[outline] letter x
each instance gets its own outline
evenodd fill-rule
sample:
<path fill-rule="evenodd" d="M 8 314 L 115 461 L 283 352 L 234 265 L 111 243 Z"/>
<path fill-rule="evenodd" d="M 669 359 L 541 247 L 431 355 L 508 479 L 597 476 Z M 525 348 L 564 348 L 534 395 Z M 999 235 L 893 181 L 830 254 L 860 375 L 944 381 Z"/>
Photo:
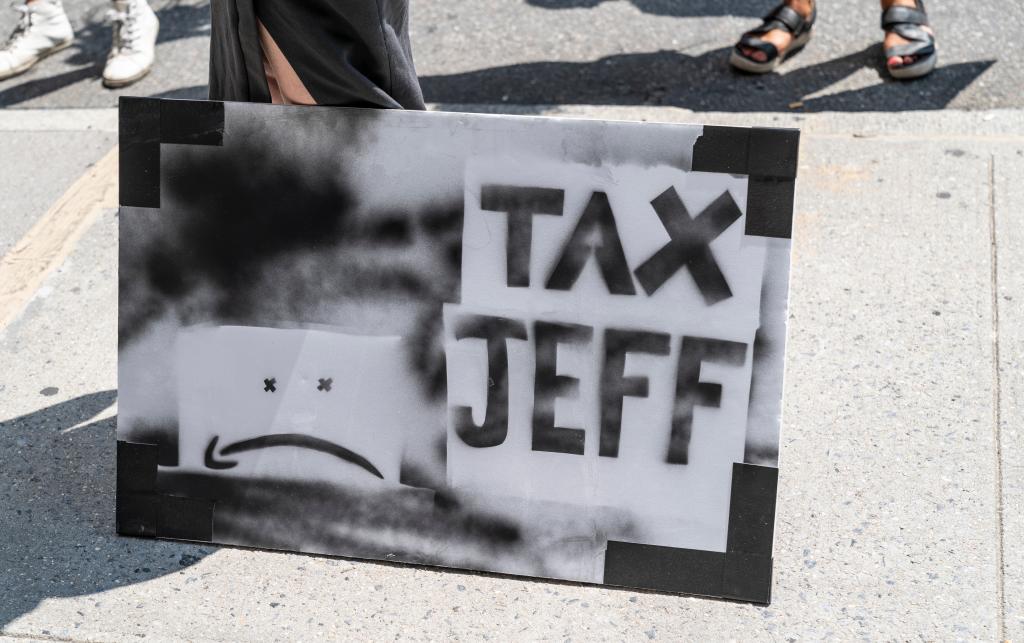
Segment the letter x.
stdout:
<path fill-rule="evenodd" d="M 674 187 L 670 187 L 650 203 L 661 221 L 671 240 L 634 271 L 646 294 L 651 295 L 681 268 L 686 266 L 708 305 L 712 305 L 732 296 L 730 288 L 709 247 L 710 243 L 743 215 L 727 190 L 695 218 L 691 218 Z"/>

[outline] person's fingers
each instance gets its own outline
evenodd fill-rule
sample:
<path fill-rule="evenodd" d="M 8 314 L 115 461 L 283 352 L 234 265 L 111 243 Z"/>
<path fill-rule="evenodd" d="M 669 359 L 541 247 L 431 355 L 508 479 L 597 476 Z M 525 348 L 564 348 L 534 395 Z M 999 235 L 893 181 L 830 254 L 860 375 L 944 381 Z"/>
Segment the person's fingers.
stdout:
<path fill-rule="evenodd" d="M 906 65 L 912 64 L 915 60 L 915 56 L 904 56 L 903 59 L 903 64 Z"/>

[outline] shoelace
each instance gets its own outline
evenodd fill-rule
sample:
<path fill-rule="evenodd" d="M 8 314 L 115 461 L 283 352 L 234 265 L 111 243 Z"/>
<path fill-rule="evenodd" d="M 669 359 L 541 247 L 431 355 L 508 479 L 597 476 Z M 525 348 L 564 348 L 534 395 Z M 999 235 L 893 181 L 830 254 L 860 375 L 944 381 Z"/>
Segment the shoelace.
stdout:
<path fill-rule="evenodd" d="M 0 51 L 9 51 L 25 36 L 31 24 L 31 17 L 32 13 L 27 4 L 12 4 L 10 8 L 22 14 L 16 26 L 5 44 L 0 49 Z"/>
<path fill-rule="evenodd" d="M 113 9 L 107 10 L 106 19 L 114 24 L 113 42 L 113 50 L 119 50 L 138 51 L 138 45 L 142 34 L 138 28 L 137 16 L 133 6 L 129 4 L 129 8 L 126 12 Z"/>

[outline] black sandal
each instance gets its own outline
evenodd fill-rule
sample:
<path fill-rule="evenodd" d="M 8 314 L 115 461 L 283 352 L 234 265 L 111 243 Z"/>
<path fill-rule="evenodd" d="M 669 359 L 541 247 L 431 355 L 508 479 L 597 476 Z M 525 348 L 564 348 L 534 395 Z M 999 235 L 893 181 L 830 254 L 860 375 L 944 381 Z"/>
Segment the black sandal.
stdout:
<path fill-rule="evenodd" d="M 765 16 L 761 25 L 743 34 L 731 53 L 730 64 L 738 69 L 752 73 L 761 74 L 773 71 L 785 60 L 805 46 L 810 39 L 812 28 L 816 19 L 816 6 L 812 8 L 811 16 L 806 19 L 796 11 L 782 3 Z M 776 29 L 781 29 L 789 32 L 793 38 L 791 44 L 780 53 L 776 46 L 758 37 Z M 767 58 L 763 63 L 745 56 L 741 48 L 755 49 L 766 54 Z"/>
<path fill-rule="evenodd" d="M 891 6 L 882 13 L 881 26 L 887 32 L 893 32 L 910 42 L 886 49 L 884 55 L 888 71 L 895 79 L 909 79 L 921 77 L 931 72 L 936 65 L 937 55 L 934 36 L 922 27 L 930 26 L 922 0 L 915 0 L 915 7 Z M 894 56 L 902 57 L 914 56 L 918 57 L 913 63 L 890 67 L 887 61 Z"/>

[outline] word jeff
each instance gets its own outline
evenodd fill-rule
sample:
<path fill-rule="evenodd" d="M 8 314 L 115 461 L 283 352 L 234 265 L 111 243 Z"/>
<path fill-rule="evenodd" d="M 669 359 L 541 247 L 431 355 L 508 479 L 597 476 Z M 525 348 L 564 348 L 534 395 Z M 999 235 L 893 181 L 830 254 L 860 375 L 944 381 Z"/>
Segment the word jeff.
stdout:
<path fill-rule="evenodd" d="M 743 215 L 727 190 L 695 217 L 691 217 L 674 188 L 670 188 L 651 201 L 651 205 L 670 238 L 666 244 L 631 272 L 624 251 L 607 194 L 600 191 L 593 192 L 575 228 L 566 242 L 544 285 L 548 290 L 571 290 L 592 253 L 595 259 L 610 294 L 635 295 L 634 275 L 648 297 L 685 266 L 689 271 L 708 306 L 733 296 L 730 288 L 708 245 Z M 500 212 L 507 215 L 508 228 L 506 254 L 507 282 L 508 287 L 529 287 L 533 216 L 539 215 L 562 216 L 564 212 L 564 190 L 559 189 L 487 184 L 481 188 L 481 208 L 486 211 Z"/>
<path fill-rule="evenodd" d="M 532 450 L 583 455 L 585 430 L 555 426 L 555 402 L 558 397 L 572 397 L 578 394 L 580 380 L 576 377 L 559 374 L 557 359 L 559 345 L 588 345 L 593 341 L 594 329 L 587 325 L 534 321 L 532 327 L 536 358 L 532 420 Z M 461 440 L 471 447 L 486 448 L 501 445 L 507 438 L 509 389 L 507 341 L 528 341 L 527 323 L 518 320 L 484 315 L 460 315 L 455 324 L 455 339 L 482 339 L 486 341 L 488 361 L 488 383 L 485 415 L 482 425 L 475 424 L 471 406 L 457 406 L 452 409 L 453 428 Z M 618 457 L 624 397 L 647 398 L 650 382 L 646 376 L 624 374 L 627 355 L 640 353 L 659 356 L 670 356 L 672 337 L 669 333 L 609 328 L 604 330 L 599 390 L 600 419 L 599 456 Z M 705 361 L 740 367 L 745 363 L 748 347 L 745 343 L 683 335 L 678 358 L 671 424 L 668 431 L 666 462 L 674 464 L 687 464 L 694 408 L 700 406 L 716 408 L 720 406 L 722 388 L 720 384 L 700 381 L 701 366 Z"/>

